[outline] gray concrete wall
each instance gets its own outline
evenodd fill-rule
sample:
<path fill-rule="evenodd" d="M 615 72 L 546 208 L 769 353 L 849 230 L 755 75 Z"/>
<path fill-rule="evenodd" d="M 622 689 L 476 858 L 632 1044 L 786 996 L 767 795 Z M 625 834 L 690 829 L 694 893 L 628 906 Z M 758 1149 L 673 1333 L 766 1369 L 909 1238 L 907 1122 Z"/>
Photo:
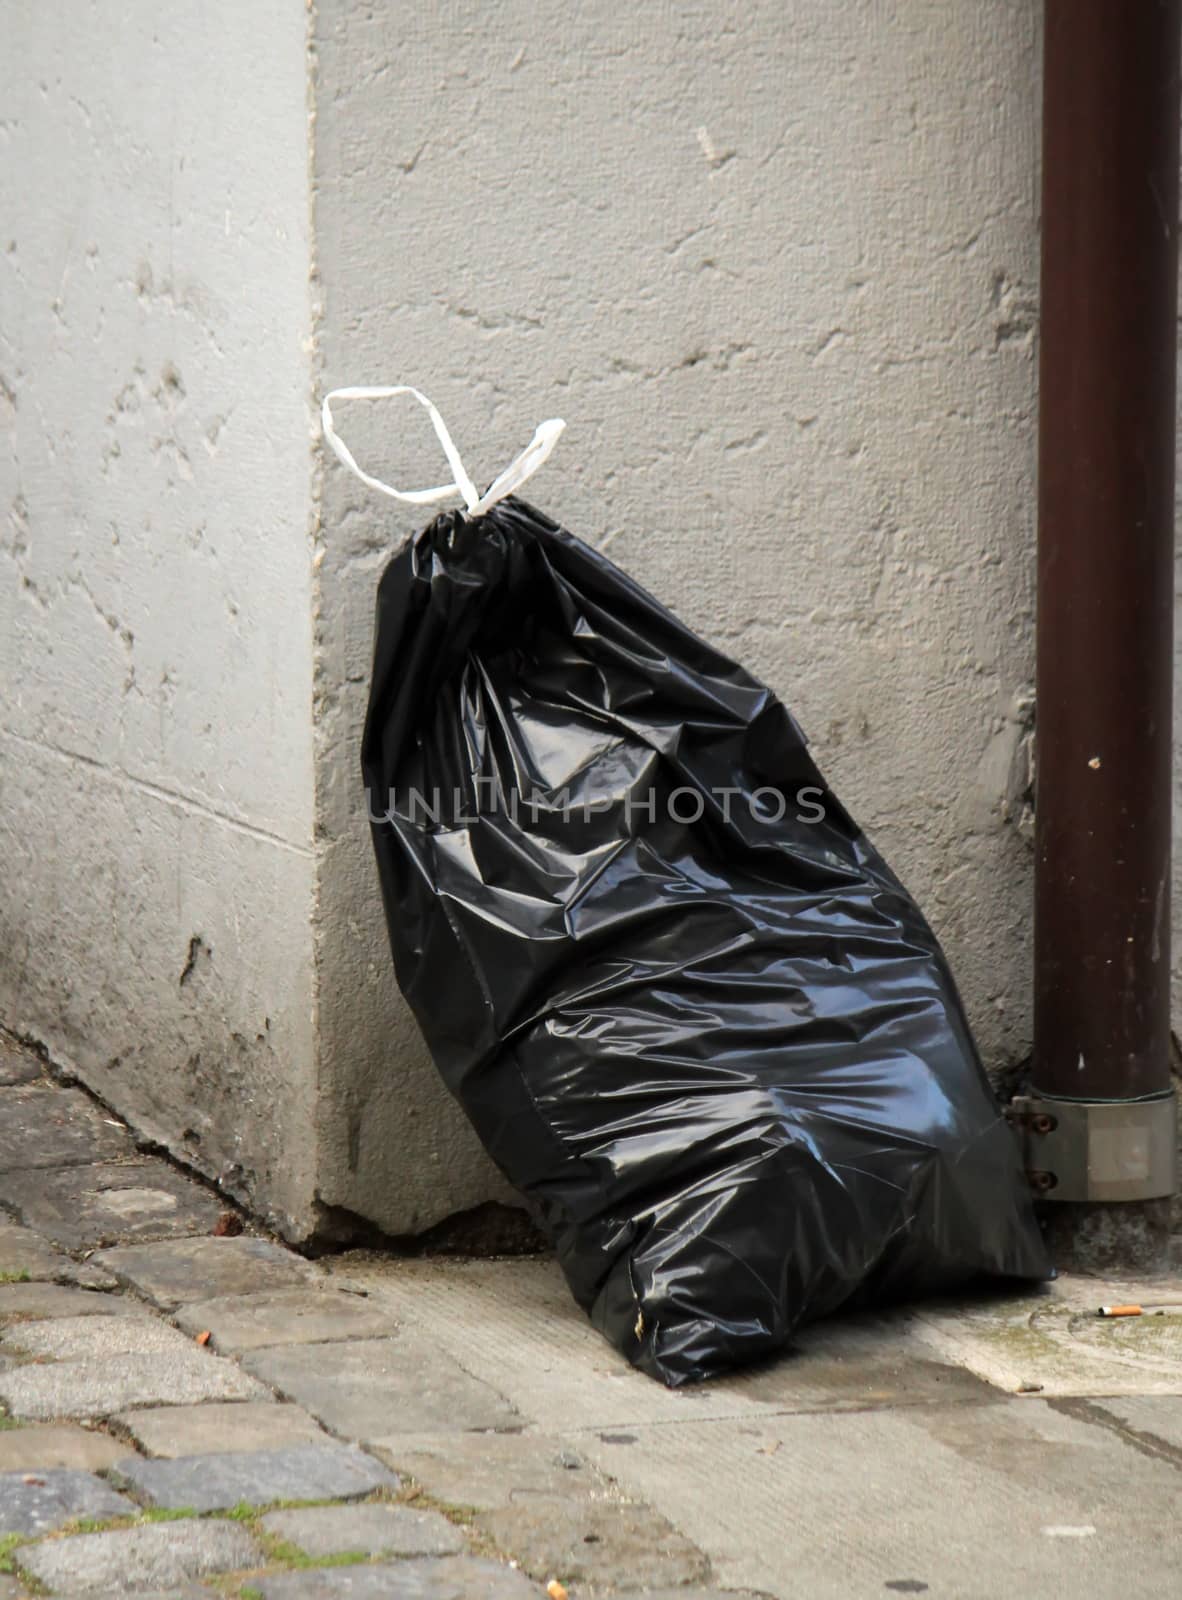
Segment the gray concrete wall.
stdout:
<path fill-rule="evenodd" d="M 48 0 L 10 0 L 0 19 L 0 657 L 6 690 L 0 748 L 0 1018 L 48 1047 L 133 1120 L 297 1233 L 308 1224 L 314 1180 L 314 1042 L 310 918 L 313 898 L 308 224 L 305 11 L 288 0 L 92 6 Z"/>
<path fill-rule="evenodd" d="M 314 165 L 323 383 L 414 382 L 439 404 L 475 477 L 486 482 L 526 441 L 542 416 L 564 415 L 569 431 L 529 493 L 771 683 L 800 717 L 826 773 L 920 899 L 946 942 L 990 1066 L 1001 1069 L 1029 1049 L 1030 847 L 1021 825 L 1032 656 L 1036 240 L 1037 10 L 1018 0 L 981 7 L 962 0 L 626 7 L 617 0 L 392 8 L 319 0 L 314 28 L 319 80 Z M 372 495 L 334 466 L 324 481 L 319 819 L 326 843 L 321 938 L 326 1196 L 401 1229 L 481 1195 L 487 1176 L 437 1087 L 392 986 L 355 771 L 370 646 L 373 585 L 387 553 L 421 518 Z M 427 486 L 447 477 L 427 421 L 408 404 L 347 422 L 367 464 L 397 484 Z"/>
<path fill-rule="evenodd" d="M 773 684 L 804 723 L 824 770 L 931 914 L 961 981 L 989 1066 L 1000 1071 L 1029 1049 L 1029 739 L 1033 617 L 1038 12 L 1023 0 L 625 5 L 620 0 L 378 7 L 356 0 L 209 0 L 110 8 L 12 0 L 0 17 L 0 472 L 5 516 L 0 581 L 7 702 L 0 737 L 0 1018 L 44 1042 L 141 1127 L 240 1192 L 297 1238 L 331 1205 L 403 1233 L 504 1191 L 436 1079 L 393 984 L 357 772 L 376 579 L 391 550 L 420 520 L 324 464 L 309 427 L 308 392 L 344 382 L 410 381 L 439 402 L 477 480 L 488 480 L 553 413 L 570 429 L 531 494 Z M 366 464 L 409 486 L 438 483 L 444 469 L 426 420 L 413 408 L 347 416 L 347 432 Z"/>

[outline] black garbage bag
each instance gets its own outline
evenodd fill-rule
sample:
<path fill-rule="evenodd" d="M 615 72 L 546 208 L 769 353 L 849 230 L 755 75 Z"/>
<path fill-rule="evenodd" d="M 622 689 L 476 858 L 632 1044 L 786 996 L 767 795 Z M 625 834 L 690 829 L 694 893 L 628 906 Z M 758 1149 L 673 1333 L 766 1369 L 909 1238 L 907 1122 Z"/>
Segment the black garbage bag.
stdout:
<path fill-rule="evenodd" d="M 799 1324 L 854 1301 L 943 1289 L 986 1273 L 1039 1279 L 1051 1275 L 1016 1146 L 983 1073 L 945 957 L 915 904 L 822 780 L 796 723 L 769 689 L 693 634 L 610 561 L 514 497 L 473 521 L 460 511 L 440 515 L 391 560 L 381 580 L 363 767 L 396 973 L 442 1075 L 498 1166 L 526 1198 L 551 1240 L 576 1300 L 631 1363 L 672 1385 L 705 1377 L 781 1349 Z"/>

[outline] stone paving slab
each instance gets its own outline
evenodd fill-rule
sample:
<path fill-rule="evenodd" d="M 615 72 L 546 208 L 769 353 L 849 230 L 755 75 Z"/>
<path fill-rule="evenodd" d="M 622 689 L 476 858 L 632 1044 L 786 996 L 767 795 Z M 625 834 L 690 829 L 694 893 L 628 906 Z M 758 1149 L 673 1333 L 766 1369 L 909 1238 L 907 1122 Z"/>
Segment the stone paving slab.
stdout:
<path fill-rule="evenodd" d="M 1121 1595 L 1155 1596 L 1177 1591 L 1177 1467 L 1037 1398 L 997 1398 L 989 1404 L 784 1416 L 753 1424 L 746 1419 L 641 1428 L 628 1454 L 628 1491 L 645 1496 L 700 1541 L 714 1561 L 716 1584 L 768 1590 L 786 1600 L 873 1600 L 922 1581 L 934 1600 L 996 1600 L 1003 1596 L 1077 1596 L 1081 1600 L 1117 1600 Z"/>
<path fill-rule="evenodd" d="M 252 1578 L 250 1582 L 264 1600 L 336 1600 L 342 1596 L 355 1600 L 538 1600 L 545 1592 L 512 1568 L 474 1557 L 455 1557 L 410 1559 L 384 1565 L 365 1565 L 291 1572 Z"/>
<path fill-rule="evenodd" d="M 0 1372 L 0 1400 L 14 1417 L 32 1420 L 52 1420 L 58 1418 L 101 1418 L 138 1406 L 189 1404 L 207 1400 L 268 1399 L 267 1390 L 234 1365 L 211 1356 L 195 1347 L 149 1355 L 117 1355 L 104 1360 L 83 1360 L 42 1365 L 31 1363 Z"/>
<path fill-rule="evenodd" d="M 134 1156 L 134 1144 L 128 1129 L 77 1089 L 67 1089 L 49 1083 L 0 1089 L 0 1173 L 7 1174 L 27 1168 L 56 1168 Z"/>
<path fill-rule="evenodd" d="M 145 1409 L 121 1413 L 110 1420 L 128 1433 L 145 1453 L 155 1457 L 172 1458 L 207 1454 L 277 1449 L 296 1444 L 324 1441 L 327 1437 L 317 1422 L 298 1406 L 285 1403 L 243 1401 Z M 119 1447 L 119 1455 L 126 1456 L 126 1446 Z"/>
<path fill-rule="evenodd" d="M 161 1309 L 169 1313 L 186 1303 L 266 1290 L 293 1288 L 323 1281 L 315 1266 L 272 1242 L 252 1237 L 208 1237 L 119 1247 L 101 1252 L 94 1258 L 97 1265 L 109 1271 Z"/>
<path fill-rule="evenodd" d="M 0 1088 L 32 1082 L 46 1075 L 44 1064 L 34 1050 L 22 1046 L 8 1035 L 0 1033 Z"/>
<path fill-rule="evenodd" d="M 410 1476 L 435 1499 L 448 1504 L 489 1511 L 507 1507 L 519 1499 L 542 1496 L 550 1500 L 585 1499 L 608 1492 L 607 1482 L 576 1447 L 554 1435 L 541 1435 L 528 1430 L 520 1433 L 411 1434 L 369 1445 L 371 1449 L 396 1470 Z"/>
<path fill-rule="evenodd" d="M 113 1468 L 113 1477 L 156 1505 L 205 1512 L 230 1508 L 240 1503 L 263 1505 L 277 1501 L 359 1497 L 380 1488 L 397 1489 L 398 1477 L 355 1446 L 328 1440 L 275 1450 L 223 1453 L 159 1460 L 129 1457 Z"/>
<path fill-rule="evenodd" d="M 0 1203 L 15 1211 L 25 1223 L 38 1228 L 61 1245 L 78 1250 L 139 1241 L 210 1233 L 224 1208 L 218 1197 L 163 1161 L 139 1158 L 127 1161 L 70 1167 L 49 1173 L 42 1170 L 0 1173 Z"/>
<path fill-rule="evenodd" d="M 0 1474 L 0 1535 L 38 1536 L 58 1529 L 77 1517 L 105 1518 L 135 1513 L 137 1506 L 91 1473 L 71 1470 L 49 1469 L 39 1473 L 13 1472 Z"/>
<path fill-rule="evenodd" d="M 209 1519 L 157 1524 L 55 1540 L 20 1550 L 20 1565 L 55 1594 L 108 1596 L 177 1585 L 209 1575 L 259 1565 L 264 1558 L 259 1546 L 247 1529 L 232 1520 Z"/>
<path fill-rule="evenodd" d="M 239 1354 L 256 1349 L 285 1345 L 387 1336 L 396 1330 L 390 1311 L 372 1304 L 364 1297 L 327 1288 L 308 1288 L 264 1292 L 199 1301 L 183 1308 L 176 1318 L 180 1326 L 193 1333 L 209 1329 L 216 1347 L 224 1353 Z"/>
<path fill-rule="evenodd" d="M 1091 1414 L 1124 1435 L 1129 1441 L 1149 1449 L 1164 1449 L 1163 1453 L 1173 1453 L 1182 1463 L 1182 1397 L 1156 1395 L 1096 1399 L 1089 1402 L 1078 1402 L 1075 1408 L 1078 1414 Z"/>
<path fill-rule="evenodd" d="M 265 1531 L 313 1558 L 320 1559 L 343 1553 L 362 1552 L 370 1556 L 435 1556 L 459 1553 L 466 1547 L 462 1532 L 439 1513 L 417 1510 L 411 1507 L 376 1503 L 344 1506 L 321 1506 L 273 1511 L 260 1520 Z"/>
<path fill-rule="evenodd" d="M 940 1403 L 984 1403 L 993 1391 L 971 1372 L 935 1360 L 907 1314 L 835 1317 L 802 1332 L 798 1349 L 783 1358 L 704 1384 L 669 1389 L 634 1369 L 605 1342 L 572 1300 L 556 1261 L 537 1259 L 501 1261 L 386 1260 L 345 1256 L 337 1265 L 418 1338 L 461 1361 L 466 1370 L 491 1382 L 543 1430 L 567 1433 L 576 1414 L 580 1425 L 626 1432 L 630 1424 L 692 1421 L 703 1415 L 760 1417 L 787 1411 L 819 1412 Z"/>
<path fill-rule="evenodd" d="M 0 1285 L 0 1323 L 16 1318 L 35 1320 L 63 1316 L 148 1317 L 148 1312 L 141 1304 L 123 1295 L 78 1287 L 68 1287 L 50 1283 L 33 1282 L 4 1285 Z"/>
<path fill-rule="evenodd" d="M 150 1591 L 134 1590 L 135 1600 L 215 1600 L 220 1591 L 203 1584 L 185 1584 L 179 1587 L 170 1587 L 166 1590 L 154 1589 Z"/>
<path fill-rule="evenodd" d="M 642 1585 L 674 1586 L 707 1580 L 710 1566 L 701 1552 L 664 1517 L 646 1506 L 617 1500 L 582 1502 L 537 1496 L 519 1498 L 507 1507 L 478 1514 L 476 1521 L 500 1549 L 515 1557 L 523 1570 L 543 1582 L 557 1576 L 564 1584 L 593 1582 L 607 1588 L 629 1588 Z"/>
<path fill-rule="evenodd" d="M 1138 1303 L 1145 1299 L 1182 1303 L 1182 1278 L 1111 1283 L 1064 1273 L 1055 1283 L 1019 1292 L 919 1304 L 910 1313 L 916 1335 L 945 1360 L 965 1367 L 996 1388 L 1014 1393 L 1034 1390 L 1046 1396 L 1108 1396 L 1144 1394 L 1182 1394 L 1182 1316 L 1101 1319 L 1096 1314 L 1098 1303 Z"/>
<path fill-rule="evenodd" d="M 67 1316 L 50 1320 L 18 1322 L 0 1331 L 0 1344 L 9 1349 L 17 1348 L 31 1355 L 61 1361 L 84 1359 L 98 1361 L 121 1355 L 179 1352 L 190 1353 L 194 1348 L 193 1340 L 177 1329 L 149 1316 L 96 1319 L 89 1316 Z"/>
<path fill-rule="evenodd" d="M 687 1587 L 664 1587 L 657 1589 L 646 1588 L 627 1591 L 627 1600 L 767 1600 L 767 1594 L 753 1591 L 691 1585 Z M 579 1592 L 584 1595 L 588 1590 L 583 1588 Z"/>
<path fill-rule="evenodd" d="M 59 1424 L 31 1425 L 0 1431 L 0 1472 L 27 1472 L 50 1468 L 60 1468 L 91 1472 L 103 1471 L 127 1454 L 127 1445 L 100 1431 L 65 1423 Z"/>
<path fill-rule="evenodd" d="M 442 1352 L 403 1337 L 354 1341 L 347 1344 L 295 1346 L 263 1349 L 245 1355 L 244 1368 L 301 1405 L 337 1433 L 360 1440 L 387 1439 L 402 1432 L 488 1430 L 520 1425 L 520 1415 L 488 1384 L 474 1378 Z"/>
<path fill-rule="evenodd" d="M 631 1590 L 639 1585 L 678 1585 L 706 1580 L 709 1568 L 698 1550 L 663 1517 L 642 1505 L 626 1503 L 577 1447 L 553 1435 L 521 1433 L 418 1436 L 391 1441 L 376 1450 L 383 1458 L 415 1479 L 432 1496 L 447 1503 L 474 1509 L 476 1525 L 541 1582 L 553 1578 Z"/>
<path fill-rule="evenodd" d="M 62 1272 L 74 1265 L 68 1256 L 57 1250 L 41 1235 L 15 1222 L 0 1220 L 0 1273 L 13 1274 L 23 1273 L 29 1280 L 54 1282 Z"/>
<path fill-rule="evenodd" d="M 30 1281 L 69 1284 L 99 1289 L 112 1289 L 117 1286 L 114 1277 L 89 1263 L 76 1263 L 68 1255 L 54 1247 L 49 1240 L 29 1227 L 0 1220 L 0 1274 L 21 1274 Z"/>
<path fill-rule="evenodd" d="M 134 1590 L 135 1600 L 217 1600 L 219 1591 L 203 1584 L 186 1584 L 177 1587 L 172 1585 L 166 1590 L 154 1589 L 149 1591 Z"/>
<path fill-rule="evenodd" d="M 0 1572 L 0 1600 L 24 1600 L 27 1595 L 27 1589 L 17 1578 Z"/>

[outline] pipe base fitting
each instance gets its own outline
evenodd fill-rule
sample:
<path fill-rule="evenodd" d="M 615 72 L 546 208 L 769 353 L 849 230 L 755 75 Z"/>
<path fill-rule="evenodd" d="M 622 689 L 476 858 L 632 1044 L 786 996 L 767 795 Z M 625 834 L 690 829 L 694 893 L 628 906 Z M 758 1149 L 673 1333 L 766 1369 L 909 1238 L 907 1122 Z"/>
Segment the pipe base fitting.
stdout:
<path fill-rule="evenodd" d="M 1143 1201 L 1170 1196 L 1177 1190 L 1178 1140 L 1177 1099 L 1172 1088 L 1161 1095 L 1129 1101 L 1091 1101 L 1066 1099 L 1032 1092 L 1014 1099 L 1009 1115 L 1021 1132 L 1027 1173 L 1038 1197 L 1050 1201 L 1083 1202 Z"/>

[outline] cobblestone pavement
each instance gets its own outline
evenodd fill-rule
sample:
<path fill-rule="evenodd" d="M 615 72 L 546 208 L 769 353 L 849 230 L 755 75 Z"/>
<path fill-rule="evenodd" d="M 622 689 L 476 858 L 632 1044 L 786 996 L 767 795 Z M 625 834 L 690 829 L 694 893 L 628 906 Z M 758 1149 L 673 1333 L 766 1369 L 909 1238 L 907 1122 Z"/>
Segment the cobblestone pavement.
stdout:
<path fill-rule="evenodd" d="M 575 1448 L 549 1435 L 527 1436 L 519 1410 L 355 1283 L 248 1229 L 217 1195 L 164 1160 L 140 1154 L 129 1130 L 79 1088 L 56 1083 L 35 1055 L 0 1034 L 0 1600 L 42 1594 L 312 1600 L 334 1596 L 504 1600 L 595 1592 L 715 1600 L 708 1560 L 664 1518 L 621 1490 Z"/>
<path fill-rule="evenodd" d="M 1102 1600 L 1174 1593 L 1180 1559 L 1177 1507 L 1182 1465 L 1182 1318 L 1097 1323 L 1098 1300 L 1138 1298 L 1137 1286 L 1066 1280 L 1053 1290 L 830 1321 L 807 1333 L 791 1357 L 713 1384 L 669 1391 L 634 1372 L 587 1326 L 549 1260 L 444 1262 L 359 1251 L 313 1263 L 241 1223 L 217 1195 L 166 1161 L 142 1154 L 128 1130 L 79 1088 L 63 1086 L 0 1033 L 0 1600 L 45 1594 L 279 1600 L 382 1596 L 420 1600 L 593 1600 L 744 1600 L 756 1594 L 817 1600 L 910 1593 L 981 1600 L 1012 1592 Z M 1164 1283 L 1153 1293 L 1182 1303 L 1182 1284 Z"/>

